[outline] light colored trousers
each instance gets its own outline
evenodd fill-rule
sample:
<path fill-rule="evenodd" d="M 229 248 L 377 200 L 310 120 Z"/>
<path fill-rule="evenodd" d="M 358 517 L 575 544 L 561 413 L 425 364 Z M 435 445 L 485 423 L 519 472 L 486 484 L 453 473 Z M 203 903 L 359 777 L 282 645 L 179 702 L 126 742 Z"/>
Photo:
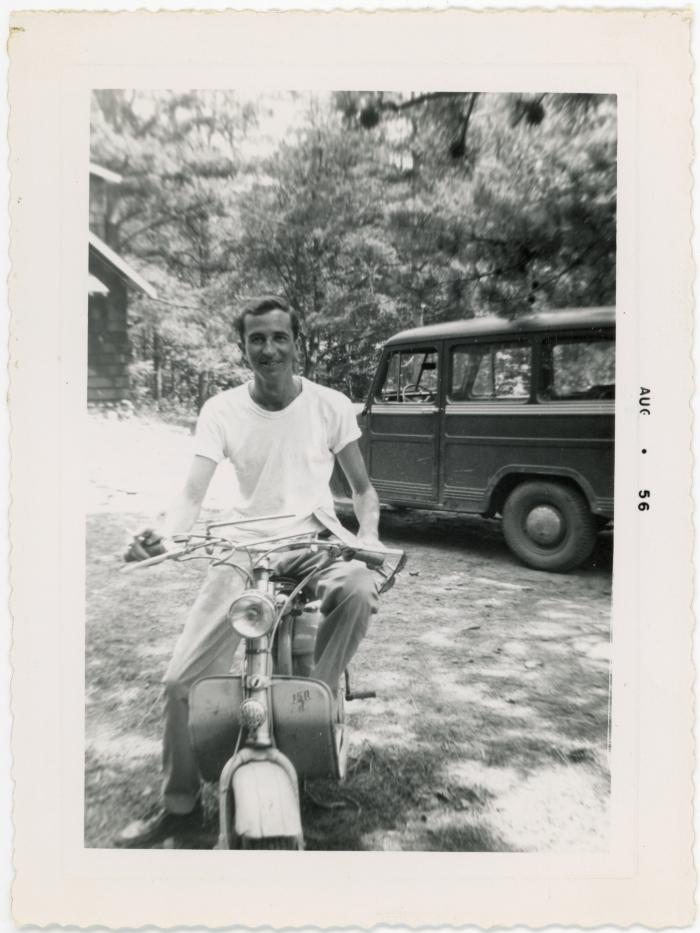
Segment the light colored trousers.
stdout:
<path fill-rule="evenodd" d="M 189 614 L 164 678 L 163 802 L 166 809 L 175 813 L 189 813 L 192 809 L 200 792 L 200 778 L 188 730 L 188 699 L 190 688 L 201 677 L 228 673 L 240 638 L 225 617 L 232 601 L 244 590 L 244 575 L 229 566 L 211 567 L 202 588 Z M 377 611 L 378 593 L 374 577 L 362 562 L 338 560 L 312 579 L 310 586 L 313 600 L 318 598 L 323 619 L 319 628 L 312 677 L 325 681 L 335 692 L 342 674 L 367 631 L 370 615 Z M 300 580 L 319 560 L 319 553 L 301 552 L 301 555 L 282 557 L 277 566 L 277 571 Z M 248 562 L 246 556 L 236 555 L 233 560 L 244 565 Z"/>

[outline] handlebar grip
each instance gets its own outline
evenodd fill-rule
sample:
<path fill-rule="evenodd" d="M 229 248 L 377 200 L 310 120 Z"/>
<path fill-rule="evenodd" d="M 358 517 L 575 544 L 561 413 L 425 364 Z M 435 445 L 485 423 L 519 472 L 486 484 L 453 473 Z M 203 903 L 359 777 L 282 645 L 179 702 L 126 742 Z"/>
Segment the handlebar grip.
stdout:
<path fill-rule="evenodd" d="M 378 569 L 384 566 L 388 558 L 398 558 L 398 567 L 402 567 L 405 562 L 405 553 L 402 549 L 384 548 L 376 551 L 362 548 L 348 548 L 349 557 L 362 561 L 371 569 Z"/>
<path fill-rule="evenodd" d="M 130 561 L 120 568 L 120 573 L 129 573 L 133 571 L 158 564 L 174 557 L 184 552 L 182 550 L 166 552 L 141 561 Z"/>
<path fill-rule="evenodd" d="M 369 569 L 379 568 L 383 566 L 388 555 L 386 551 L 373 551 L 362 549 L 357 549 L 354 553 L 354 558 L 363 562 Z"/>

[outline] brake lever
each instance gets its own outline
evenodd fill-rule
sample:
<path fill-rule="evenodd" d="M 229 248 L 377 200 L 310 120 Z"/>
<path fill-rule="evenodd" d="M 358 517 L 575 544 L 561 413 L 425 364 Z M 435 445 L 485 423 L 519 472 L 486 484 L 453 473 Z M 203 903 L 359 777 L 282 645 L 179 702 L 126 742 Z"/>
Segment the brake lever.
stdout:
<path fill-rule="evenodd" d="M 398 574 L 402 571 L 406 564 L 407 560 L 407 556 L 406 552 L 402 550 L 398 561 L 391 569 L 384 582 L 379 589 L 379 594 L 382 595 L 390 590 L 394 585 Z"/>

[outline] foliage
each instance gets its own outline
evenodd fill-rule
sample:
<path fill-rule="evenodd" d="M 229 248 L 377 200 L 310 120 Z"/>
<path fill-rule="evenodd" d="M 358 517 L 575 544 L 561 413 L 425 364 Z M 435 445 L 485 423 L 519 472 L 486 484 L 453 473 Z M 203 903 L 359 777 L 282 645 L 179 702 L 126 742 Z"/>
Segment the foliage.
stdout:
<path fill-rule="evenodd" d="M 130 305 L 130 334 L 136 362 L 150 361 L 151 392 L 158 401 L 165 395 L 202 403 L 212 388 L 241 380 L 240 355 L 232 342 L 230 313 L 216 301 L 222 278 L 231 273 L 235 223 L 235 188 L 241 165 L 237 146 L 255 120 L 253 105 L 242 104 L 232 92 L 144 93 L 98 90 L 93 97 L 92 126 L 93 160 L 121 174 L 124 181 L 107 201 L 104 238 L 119 252 L 137 260 L 143 274 L 158 289 L 158 302 L 137 295 Z M 144 389 L 144 367 L 134 367 L 135 390 Z"/>
<path fill-rule="evenodd" d="M 301 364 L 305 373 L 360 399 L 366 393 L 382 340 L 406 326 L 494 313 L 512 317 L 533 309 L 614 304 L 616 243 L 616 99 L 602 95 L 538 95 L 432 92 L 411 94 L 341 92 L 323 97 L 277 93 L 249 100 L 229 91 L 152 92 L 96 91 L 93 97 L 92 159 L 125 177 L 108 199 L 104 230 L 108 242 L 137 265 L 158 290 L 159 302 L 141 298 L 130 301 L 134 386 L 157 397 L 201 404 L 207 394 L 246 377 L 232 330 L 233 313 L 244 296 L 269 291 L 281 293 L 298 309 L 302 323 Z"/>

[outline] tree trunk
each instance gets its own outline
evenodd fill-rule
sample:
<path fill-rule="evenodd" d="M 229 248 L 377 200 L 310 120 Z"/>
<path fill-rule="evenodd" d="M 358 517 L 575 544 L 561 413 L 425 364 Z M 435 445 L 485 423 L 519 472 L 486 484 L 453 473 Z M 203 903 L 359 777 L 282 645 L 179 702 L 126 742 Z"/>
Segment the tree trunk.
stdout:
<path fill-rule="evenodd" d="M 209 380 L 209 372 L 205 370 L 199 372 L 198 377 L 197 409 L 198 414 L 200 412 L 202 407 L 208 398 Z"/>
<path fill-rule="evenodd" d="M 162 362 L 161 343 L 157 329 L 153 328 L 152 351 L 153 373 L 153 397 L 156 404 L 160 403 L 162 391 L 162 370 L 161 366 Z"/>
<path fill-rule="evenodd" d="M 308 349 L 308 342 L 306 336 L 302 330 L 299 335 L 298 341 L 301 353 L 301 358 L 300 362 L 302 371 L 305 376 L 307 375 L 309 350 Z"/>
<path fill-rule="evenodd" d="M 304 374 L 309 380 L 315 381 L 318 357 L 318 340 L 316 336 L 309 336 L 307 342 L 307 349 L 304 370 Z"/>

